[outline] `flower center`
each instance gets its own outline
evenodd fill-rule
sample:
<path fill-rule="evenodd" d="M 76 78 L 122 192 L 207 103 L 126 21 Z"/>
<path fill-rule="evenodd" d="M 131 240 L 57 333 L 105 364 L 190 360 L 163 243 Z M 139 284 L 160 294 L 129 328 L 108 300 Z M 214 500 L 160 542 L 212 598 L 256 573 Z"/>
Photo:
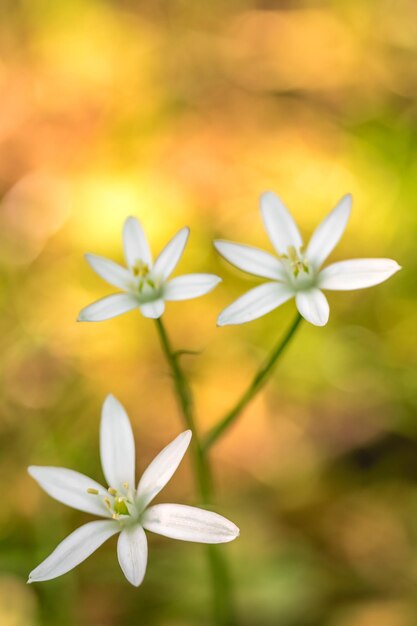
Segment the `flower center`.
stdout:
<path fill-rule="evenodd" d="M 135 264 L 132 269 L 134 275 L 138 277 L 145 278 L 146 278 L 150 271 L 148 264 L 147 264 L 141 260 L 138 260 Z"/>
<path fill-rule="evenodd" d="M 150 302 L 157 299 L 161 296 L 161 286 L 159 282 L 151 273 L 151 269 L 148 264 L 139 259 L 135 264 L 132 269 L 133 274 L 137 280 L 132 287 L 135 292 L 139 296 L 139 300 L 143 303 Z"/>
<path fill-rule="evenodd" d="M 302 273 L 309 274 L 310 270 L 309 265 L 307 260 L 303 254 L 303 248 L 297 249 L 293 246 L 289 246 L 287 249 L 287 254 L 282 254 L 280 257 L 287 260 L 294 278 L 296 278 Z"/>
<path fill-rule="evenodd" d="M 108 492 L 110 497 L 106 496 L 102 499 L 103 503 L 110 512 L 114 520 L 118 520 L 122 517 L 131 516 L 134 512 L 133 507 L 135 507 L 134 497 L 129 487 L 128 483 L 123 483 L 123 488 L 124 492 L 115 489 L 111 487 L 108 488 Z M 87 489 L 87 493 L 97 496 L 99 495 L 99 490 L 92 488 Z"/>

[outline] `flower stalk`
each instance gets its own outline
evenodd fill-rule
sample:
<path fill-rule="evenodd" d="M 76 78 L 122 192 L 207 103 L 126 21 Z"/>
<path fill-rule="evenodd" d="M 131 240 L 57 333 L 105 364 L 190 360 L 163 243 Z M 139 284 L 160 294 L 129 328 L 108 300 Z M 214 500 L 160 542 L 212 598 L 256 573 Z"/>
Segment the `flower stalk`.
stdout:
<path fill-rule="evenodd" d="M 192 393 L 186 378 L 179 363 L 179 357 L 182 352 L 175 352 L 173 349 L 164 325 L 161 318 L 155 320 L 160 341 L 164 355 L 170 367 L 178 402 L 183 416 L 185 425 L 193 432 L 193 451 L 194 463 L 200 495 L 203 504 L 207 505 L 211 504 L 212 478 L 209 464 L 202 448 L 194 417 L 194 413 Z"/>
<path fill-rule="evenodd" d="M 298 312 L 295 318 L 285 335 L 274 348 L 268 358 L 262 365 L 257 372 L 248 387 L 234 406 L 209 432 L 202 443 L 203 451 L 207 451 L 224 433 L 236 420 L 250 402 L 266 382 L 269 375 L 294 336 L 303 318 Z"/>
<path fill-rule="evenodd" d="M 178 402 L 186 425 L 193 433 L 193 454 L 198 490 L 203 505 L 211 507 L 213 486 L 211 469 L 207 451 L 203 449 L 196 425 L 194 413 L 192 393 L 187 380 L 179 363 L 180 352 L 174 351 L 161 318 L 156 320 L 157 330 L 164 355 L 170 367 Z M 213 545 L 207 545 L 207 553 L 212 591 L 213 611 L 215 622 L 218 626 L 234 626 L 236 622 L 234 613 L 232 584 L 224 554 Z"/>

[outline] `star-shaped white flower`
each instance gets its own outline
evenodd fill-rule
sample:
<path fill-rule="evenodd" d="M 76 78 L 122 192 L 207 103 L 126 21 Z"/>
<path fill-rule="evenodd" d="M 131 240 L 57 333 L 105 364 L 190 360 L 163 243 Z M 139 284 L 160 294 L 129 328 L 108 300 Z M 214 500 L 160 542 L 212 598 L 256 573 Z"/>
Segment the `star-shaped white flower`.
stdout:
<path fill-rule="evenodd" d="M 144 472 L 136 489 L 135 484 L 135 446 L 130 421 L 123 407 L 115 397 L 108 395 L 103 406 L 100 431 L 100 449 L 103 472 L 110 487 L 107 489 L 88 477 L 73 470 L 57 467 L 30 466 L 28 472 L 50 496 L 71 507 L 106 519 L 85 524 L 76 530 L 60 543 L 50 556 L 30 573 L 28 582 L 44 581 L 63 575 L 81 563 L 113 535 L 120 533 L 117 546 L 118 559 L 123 572 L 130 583 L 138 587 L 144 579 L 147 563 L 147 541 L 144 529 L 175 539 L 203 543 L 222 543 L 231 541 L 239 535 L 239 530 L 232 522 L 213 512 L 190 506 L 173 504 L 159 504 L 148 506 L 173 476 L 187 449 L 191 438 L 191 430 L 183 432 L 159 453 Z"/>
<path fill-rule="evenodd" d="M 211 291 L 222 280 L 215 275 L 206 273 L 195 273 L 184 275 L 168 280 L 180 260 L 189 236 L 189 228 L 183 228 L 170 240 L 154 262 L 145 234 L 138 220 L 130 216 L 125 222 L 123 230 L 124 252 L 127 268 L 123 267 L 109 259 L 91 254 L 86 254 L 86 259 L 94 271 L 106 281 L 124 292 L 111 295 L 97 301 L 81 310 L 78 321 L 99 321 L 106 320 L 136 308 L 147 318 L 161 318 L 165 308 L 165 301 L 176 301 L 189 299 L 201 296 Z"/>
<path fill-rule="evenodd" d="M 240 324 L 259 318 L 294 297 L 299 313 L 308 321 L 317 326 L 325 326 L 329 317 L 329 305 L 322 290 L 351 290 L 369 287 L 385 281 L 401 268 L 396 262 L 390 259 L 356 259 L 338 262 L 321 269 L 322 265 L 339 241 L 346 227 L 351 209 L 352 199 L 350 195 L 344 196 L 338 204 L 319 225 L 314 232 L 305 250 L 298 228 L 291 215 L 279 198 L 273 192 L 266 192 L 261 197 L 261 212 L 265 228 L 273 246 L 277 252 L 277 256 L 251 246 L 220 240 L 214 242 L 215 247 L 222 256 L 241 270 L 273 281 L 261 285 L 249 291 L 221 312 L 218 318 L 218 325 Z"/>

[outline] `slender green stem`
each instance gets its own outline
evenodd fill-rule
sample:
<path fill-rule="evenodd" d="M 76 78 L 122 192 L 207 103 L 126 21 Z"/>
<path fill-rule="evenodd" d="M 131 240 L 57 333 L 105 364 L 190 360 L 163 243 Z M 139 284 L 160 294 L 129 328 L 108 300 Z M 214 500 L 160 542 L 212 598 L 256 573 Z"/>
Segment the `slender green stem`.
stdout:
<path fill-rule="evenodd" d="M 207 556 L 210 568 L 213 604 L 213 613 L 219 626 L 236 626 L 237 624 L 233 599 L 233 589 L 231 576 L 224 552 L 223 547 L 215 544 L 209 544 L 206 546 L 207 552 Z"/>
<path fill-rule="evenodd" d="M 203 452 L 207 451 L 224 433 L 236 420 L 237 418 L 265 383 L 268 377 L 282 354 L 294 335 L 302 319 L 301 315 L 297 313 L 295 318 L 285 335 L 274 348 L 270 355 L 257 372 L 248 387 L 237 402 L 229 412 L 211 429 L 202 442 L 202 446 Z"/>
<path fill-rule="evenodd" d="M 163 322 L 160 318 L 156 320 L 156 324 L 162 348 L 172 373 L 174 385 L 178 401 L 186 426 L 193 431 L 192 449 L 198 489 L 203 504 L 209 507 L 212 503 L 212 474 L 208 454 L 203 450 L 195 420 L 192 394 L 186 377 L 180 365 L 179 360 L 181 353 L 173 350 Z M 234 609 L 232 599 L 232 589 L 230 576 L 224 556 L 217 545 L 207 545 L 207 552 L 213 596 L 213 610 L 215 622 L 218 626 L 235 626 Z"/>
<path fill-rule="evenodd" d="M 171 369 L 176 393 L 186 426 L 192 431 L 193 435 L 192 445 L 194 452 L 194 463 L 200 495 L 204 504 L 210 504 L 211 494 L 211 474 L 209 464 L 203 452 L 198 434 L 194 417 L 193 401 L 191 392 L 186 378 L 180 366 L 179 361 L 178 354 L 173 350 L 165 328 L 160 318 L 155 321 L 156 323 L 161 343 L 165 356 Z"/>

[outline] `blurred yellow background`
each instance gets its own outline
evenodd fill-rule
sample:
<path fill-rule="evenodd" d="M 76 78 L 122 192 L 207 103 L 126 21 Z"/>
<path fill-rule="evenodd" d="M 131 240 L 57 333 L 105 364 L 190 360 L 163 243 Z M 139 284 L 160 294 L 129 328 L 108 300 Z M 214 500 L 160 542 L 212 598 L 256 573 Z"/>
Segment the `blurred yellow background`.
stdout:
<path fill-rule="evenodd" d="M 218 493 L 216 510 L 239 524 L 242 538 L 224 548 L 234 574 L 239 622 L 242 626 L 413 626 L 417 623 L 417 422 L 415 241 L 417 233 L 417 5 L 414 0 L 331 0 L 195 2 L 189 1 L 5 0 L 0 6 L 0 234 L 0 351 L 2 402 L 0 426 L 0 622 L 2 626 L 184 626 L 210 623 L 203 547 L 151 536 L 148 573 L 140 589 L 130 587 L 119 570 L 113 539 L 76 570 L 56 580 L 26 587 L 27 574 L 70 532 L 89 517 L 53 501 L 26 475 L 27 464 L 67 466 L 102 480 L 98 449 L 98 427 L 103 398 L 113 392 L 128 409 L 137 438 L 139 472 L 182 426 L 153 323 L 134 312 L 100 324 L 76 324 L 79 309 L 112 290 L 90 270 L 82 255 L 88 251 L 122 261 L 121 228 L 128 214 L 141 219 L 155 254 L 180 227 L 190 225 L 191 237 L 177 272 L 213 271 L 225 280 L 212 294 L 194 301 L 168 304 L 164 319 L 176 346 L 202 352 L 183 361 L 193 380 L 201 429 L 206 430 L 233 403 L 267 352 L 287 327 L 295 311 L 293 301 L 260 320 L 240 327 L 215 328 L 219 310 L 257 282 L 217 258 L 210 241 L 218 236 L 270 249 L 258 212 L 259 193 L 273 189 L 291 209 L 306 237 L 343 194 L 351 191 L 355 201 L 349 227 L 332 258 L 391 256 L 405 268 L 392 280 L 371 290 L 329 294 L 332 318 L 324 329 L 304 324 L 267 387 L 213 452 Z M 197 504 L 188 457 L 159 500 Z"/>

